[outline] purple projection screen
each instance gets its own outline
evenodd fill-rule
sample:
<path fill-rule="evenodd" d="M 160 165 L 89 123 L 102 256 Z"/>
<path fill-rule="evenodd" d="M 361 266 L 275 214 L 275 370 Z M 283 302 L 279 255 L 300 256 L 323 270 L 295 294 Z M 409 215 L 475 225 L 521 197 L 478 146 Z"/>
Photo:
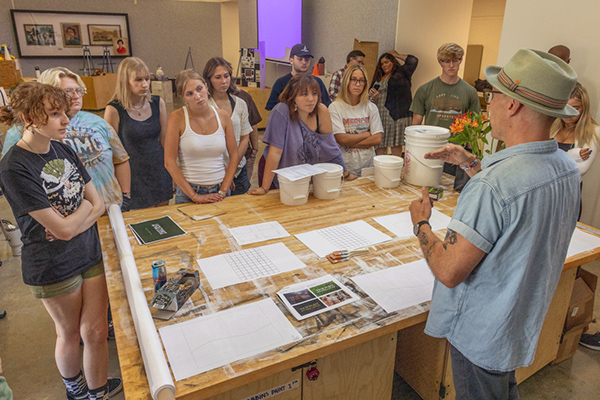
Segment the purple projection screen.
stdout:
<path fill-rule="evenodd" d="M 265 41 L 265 58 L 280 59 L 286 56 L 286 47 L 290 48 L 294 45 L 302 41 L 301 33 L 302 15 L 302 0 L 257 0 L 258 36 L 258 41 Z"/>

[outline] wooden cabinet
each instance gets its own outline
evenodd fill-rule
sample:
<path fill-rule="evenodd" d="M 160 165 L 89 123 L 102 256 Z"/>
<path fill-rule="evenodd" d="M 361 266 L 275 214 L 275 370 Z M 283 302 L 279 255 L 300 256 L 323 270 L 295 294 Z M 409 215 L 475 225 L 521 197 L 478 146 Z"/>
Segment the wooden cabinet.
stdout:
<path fill-rule="evenodd" d="M 86 86 L 87 92 L 83 98 L 83 110 L 100 110 L 104 109 L 114 94 L 117 80 L 117 74 L 112 73 L 96 76 L 80 76 Z"/>

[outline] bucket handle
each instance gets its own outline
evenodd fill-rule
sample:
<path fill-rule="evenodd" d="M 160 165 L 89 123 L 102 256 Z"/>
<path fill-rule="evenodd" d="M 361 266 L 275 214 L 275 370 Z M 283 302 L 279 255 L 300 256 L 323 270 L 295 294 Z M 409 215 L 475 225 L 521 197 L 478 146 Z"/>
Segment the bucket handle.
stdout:
<path fill-rule="evenodd" d="M 417 158 L 415 157 L 411 157 L 411 160 L 415 160 L 416 161 L 425 167 L 431 169 L 438 169 L 443 168 L 443 164 L 441 165 L 435 166 L 431 166 L 427 165 L 422 162 Z"/>
<path fill-rule="evenodd" d="M 290 197 L 294 200 L 298 200 L 309 197 L 308 196 L 308 194 L 297 196 L 292 196 L 284 189 L 280 186 L 280 190 L 281 190 L 287 194 Z"/>

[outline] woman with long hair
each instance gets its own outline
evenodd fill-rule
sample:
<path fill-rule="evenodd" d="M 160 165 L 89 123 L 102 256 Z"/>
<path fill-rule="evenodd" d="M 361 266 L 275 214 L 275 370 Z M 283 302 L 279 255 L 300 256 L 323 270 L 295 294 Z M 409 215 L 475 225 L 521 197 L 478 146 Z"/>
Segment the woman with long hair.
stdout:
<path fill-rule="evenodd" d="M 222 110 L 226 111 L 231 118 L 237 146 L 237 152 L 231 161 L 238 164 L 234 180 L 234 189 L 231 195 L 237 195 L 246 193 L 251 185 L 248 177 L 245 154 L 248 147 L 249 139 L 249 135 L 252 131 L 252 127 L 249 122 L 248 106 L 245 101 L 235 95 L 239 91 L 232 77 L 232 67 L 230 63 L 221 57 L 213 57 L 206 64 L 203 73 L 204 79 L 208 87 L 209 96 L 209 104 Z M 230 161 L 227 156 L 225 160 L 226 165 Z"/>
<path fill-rule="evenodd" d="M 375 154 L 374 147 L 380 144 L 383 130 L 378 110 L 374 103 L 370 102 L 368 96 L 368 80 L 366 76 L 366 71 L 361 64 L 348 67 L 343 75 L 339 94 L 329 108 L 332 120 L 334 136 L 340 148 L 346 166 L 352 174 L 360 176 L 362 169 L 373 166 L 373 158 Z"/>
<path fill-rule="evenodd" d="M 229 194 L 238 163 L 234 162 L 224 163 L 223 155 L 228 153 L 230 160 L 237 160 L 238 154 L 232 123 L 227 111 L 209 105 L 207 84 L 201 75 L 195 71 L 188 69 L 178 73 L 175 81 L 177 93 L 185 103 L 184 107 L 171 113 L 168 124 L 165 145 L 165 166 L 177 185 L 176 203 L 192 202 L 197 203 L 211 203 L 221 201 Z"/>
<path fill-rule="evenodd" d="M 378 107 L 384 130 L 380 146 L 376 149 L 377 154 L 385 154 L 387 147 L 391 147 L 392 154 L 398 156 L 402 155 L 402 148 L 404 144 L 404 129 L 412 124 L 412 114 L 409 110 L 412 101 L 411 78 L 417 67 L 418 59 L 412 55 L 401 55 L 394 50 L 390 50 L 379 57 L 369 94 Z M 399 64 L 398 59 L 404 61 L 403 65 Z"/>
<path fill-rule="evenodd" d="M 343 166 L 345 179 L 355 179 L 356 176 L 349 174 L 344 163 L 340 150 L 333 136 L 331 118 L 327 107 L 321 103 L 320 95 L 320 87 L 316 79 L 312 75 L 298 74 L 292 78 L 279 97 L 280 103 L 276 105 L 270 113 L 263 139 L 266 145 L 264 154 L 259 163 L 258 179 L 260 187 L 250 190 L 248 194 L 257 195 L 265 195 L 271 188 L 275 189 L 279 187 L 277 179 L 273 170 L 301 164 L 334 163 Z"/>
<path fill-rule="evenodd" d="M 116 89 L 112 99 L 105 109 L 104 118 L 116 131 L 130 157 L 131 179 L 131 209 L 136 209 L 166 205 L 173 196 L 173 189 L 171 177 L 164 167 L 164 152 L 163 147 L 165 138 L 167 122 L 166 106 L 163 100 L 158 96 L 150 95 L 150 73 L 148 68 L 142 60 L 136 57 L 128 57 L 121 62 L 118 69 Z"/>
<path fill-rule="evenodd" d="M 597 154 L 600 143 L 600 126 L 592 117 L 590 110 L 590 102 L 587 90 L 582 85 L 577 85 L 571 94 L 568 104 L 578 110 L 580 114 L 574 117 L 561 119 L 557 119 L 552 126 L 551 131 L 551 136 L 556 138 L 558 144 L 561 149 L 568 152 L 578 164 L 582 177 L 586 174 L 593 162 Z"/>
<path fill-rule="evenodd" d="M 68 399 L 107 399 L 123 387 L 120 379 L 107 379 L 108 364 L 107 321 L 108 297 L 96 220 L 104 213 L 105 206 L 80 159 L 70 147 L 60 142 L 64 137 L 69 123 L 70 99 L 63 89 L 34 82 L 19 85 L 12 94 L 11 105 L 0 108 L 0 122 L 22 126 L 22 137 L 0 161 L 0 185 L 12 209 L 22 234 L 21 239 L 23 243 L 21 261 L 23 280 L 30 288 L 34 297 L 41 300 L 54 322 L 57 334 L 55 360 L 66 387 Z M 80 337 L 83 341 L 83 374 L 80 363 Z"/>

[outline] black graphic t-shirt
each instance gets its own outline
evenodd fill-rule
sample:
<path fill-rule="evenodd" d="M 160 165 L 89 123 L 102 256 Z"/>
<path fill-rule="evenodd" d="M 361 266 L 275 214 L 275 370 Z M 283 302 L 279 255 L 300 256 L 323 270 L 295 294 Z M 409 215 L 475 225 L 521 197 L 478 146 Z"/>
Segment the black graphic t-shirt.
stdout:
<path fill-rule="evenodd" d="M 16 218 L 22 234 L 23 247 L 22 252 L 22 269 L 24 282 L 29 285 L 42 286 L 61 282 L 81 273 L 101 260 L 100 244 L 96 225 L 68 241 L 56 240 L 51 242 L 46 239 L 45 228 L 28 214 L 31 212 L 52 207 L 65 217 L 75 212 L 83 200 L 86 185 L 91 179 L 73 149 L 61 143 L 52 141 L 51 150 L 45 154 L 36 154 L 14 145 L 0 162 L 0 184 Z"/>

